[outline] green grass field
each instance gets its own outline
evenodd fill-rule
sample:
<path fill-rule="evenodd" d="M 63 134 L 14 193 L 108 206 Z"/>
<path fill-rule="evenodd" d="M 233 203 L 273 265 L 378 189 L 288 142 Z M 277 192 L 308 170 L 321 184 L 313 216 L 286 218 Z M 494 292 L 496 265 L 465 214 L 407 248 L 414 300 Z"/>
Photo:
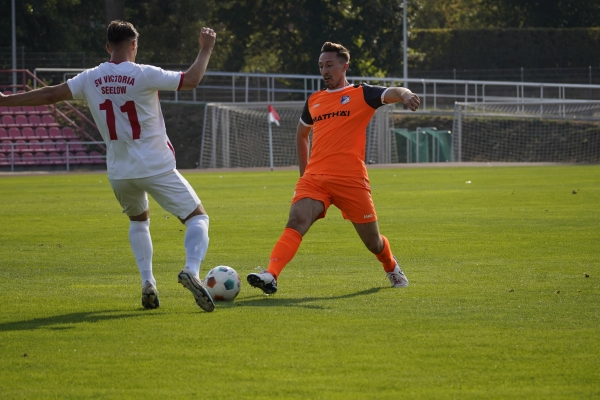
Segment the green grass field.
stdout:
<path fill-rule="evenodd" d="M 407 289 L 392 289 L 375 257 L 365 249 L 349 222 L 334 208 L 308 232 L 297 255 L 280 277 L 278 294 L 268 297 L 246 285 L 245 274 L 266 266 L 270 251 L 284 229 L 297 171 L 214 173 L 184 172 L 197 191 L 211 217 L 209 250 L 200 274 L 219 264 L 233 266 L 243 278 L 241 293 L 234 303 L 218 303 L 214 313 L 202 313 L 189 293 L 177 283 L 177 274 L 184 264 L 183 225 L 152 202 L 151 229 L 154 242 L 154 266 L 162 308 L 148 311 L 141 308 L 139 275 L 128 242 L 128 225 L 103 174 L 0 177 L 0 398 L 118 399 L 137 398 L 265 399 L 269 398 L 312 399 L 592 399 L 600 396 L 600 165 L 540 167 L 465 167 L 370 170 L 370 177 L 381 230 L 389 239 L 411 283 Z"/>

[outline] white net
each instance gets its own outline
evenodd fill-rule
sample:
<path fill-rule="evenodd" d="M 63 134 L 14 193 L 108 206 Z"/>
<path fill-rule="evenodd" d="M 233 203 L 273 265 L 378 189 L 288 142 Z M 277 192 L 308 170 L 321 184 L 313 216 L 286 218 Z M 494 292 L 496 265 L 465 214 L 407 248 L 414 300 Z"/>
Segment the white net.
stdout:
<path fill-rule="evenodd" d="M 507 103 L 456 103 L 455 107 L 453 127 L 453 157 L 455 161 L 545 162 L 561 162 L 596 163 L 600 162 L 600 102 L 590 101 L 566 101 L 558 101 Z"/>
<path fill-rule="evenodd" d="M 201 149 L 200 153 L 199 168 L 231 168 L 270 167 L 270 161 L 268 111 L 268 103 L 209 103 L 206 107 Z M 296 144 L 296 130 L 305 102 L 272 102 L 271 104 L 280 116 L 280 126 L 271 123 L 272 135 L 273 167 L 297 165 Z M 379 109 L 373 118 L 367 129 L 366 163 L 389 163 L 391 144 L 389 133 L 389 110 L 387 106 Z"/>

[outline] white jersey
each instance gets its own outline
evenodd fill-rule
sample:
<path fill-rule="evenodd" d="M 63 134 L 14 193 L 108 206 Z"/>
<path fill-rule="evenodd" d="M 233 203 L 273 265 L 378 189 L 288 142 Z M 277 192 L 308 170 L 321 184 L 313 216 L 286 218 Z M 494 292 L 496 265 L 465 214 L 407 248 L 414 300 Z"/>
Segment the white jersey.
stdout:
<path fill-rule="evenodd" d="M 86 99 L 96 124 L 107 146 L 107 163 L 108 177 L 112 179 L 127 179 L 142 178 L 157 175 L 176 168 L 175 157 L 173 148 L 167 136 L 158 95 L 158 90 L 179 90 L 185 73 L 168 71 L 156 67 L 126 62 L 117 63 L 106 62 L 94 68 L 85 71 L 67 81 L 74 99 Z"/>

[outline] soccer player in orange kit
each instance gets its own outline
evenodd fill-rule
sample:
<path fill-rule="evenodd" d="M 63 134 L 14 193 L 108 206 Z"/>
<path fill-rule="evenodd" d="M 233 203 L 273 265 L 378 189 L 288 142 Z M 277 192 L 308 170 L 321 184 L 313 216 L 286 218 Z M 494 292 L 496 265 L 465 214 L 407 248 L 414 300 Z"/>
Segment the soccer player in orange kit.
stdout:
<path fill-rule="evenodd" d="M 250 285 L 262 289 L 267 295 L 277 292 L 277 280 L 282 270 L 294 257 L 301 243 L 303 236 L 317 219 L 324 218 L 328 207 L 332 204 L 340 209 L 344 218 L 351 221 L 362 241 L 381 263 L 392 286 L 398 288 L 408 286 L 408 281 L 392 252 L 387 237 L 380 235 L 365 162 L 366 128 L 377 108 L 386 104 L 401 102 L 413 112 L 420 106 L 420 98 L 407 88 L 372 86 L 366 84 L 350 85 L 346 78 L 350 57 L 349 51 L 340 44 L 326 42 L 322 47 L 318 65 L 327 88 L 312 94 L 306 101 L 297 129 L 297 147 L 300 175 L 296 186 L 288 221 L 285 230 L 273 248 L 267 270 L 249 274 L 246 279 Z M 313 133 L 312 149 L 309 149 L 309 133 Z"/>

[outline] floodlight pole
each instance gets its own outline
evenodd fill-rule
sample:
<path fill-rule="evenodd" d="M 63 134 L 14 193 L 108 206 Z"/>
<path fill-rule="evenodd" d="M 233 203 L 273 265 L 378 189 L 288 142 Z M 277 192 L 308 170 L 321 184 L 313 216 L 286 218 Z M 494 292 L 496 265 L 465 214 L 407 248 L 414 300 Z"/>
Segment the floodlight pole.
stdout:
<path fill-rule="evenodd" d="M 11 0 L 12 12 L 12 17 L 11 15 L 12 21 L 12 67 L 13 71 L 12 75 L 13 85 L 13 93 L 16 93 L 17 77 L 16 69 L 17 65 L 16 52 L 16 29 L 15 6 L 15 0 Z"/>
<path fill-rule="evenodd" d="M 407 80 L 408 76 L 407 55 L 407 0 L 403 0 L 403 73 L 404 87 L 408 88 L 408 84 Z"/>

